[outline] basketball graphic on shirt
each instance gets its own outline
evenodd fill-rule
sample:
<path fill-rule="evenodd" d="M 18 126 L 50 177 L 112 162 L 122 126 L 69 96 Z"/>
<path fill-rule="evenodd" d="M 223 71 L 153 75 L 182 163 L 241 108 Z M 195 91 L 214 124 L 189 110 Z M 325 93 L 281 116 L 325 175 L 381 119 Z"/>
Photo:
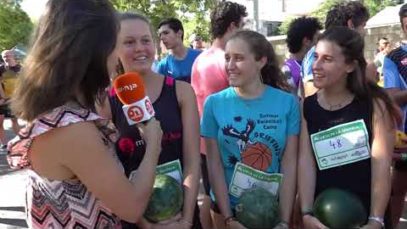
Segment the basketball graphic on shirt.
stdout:
<path fill-rule="evenodd" d="M 270 149 L 264 144 L 260 142 L 255 142 L 257 143 L 246 145 L 245 150 L 242 152 L 241 157 L 243 163 L 251 167 L 261 171 L 266 171 L 271 164 L 272 162 L 272 153 Z"/>

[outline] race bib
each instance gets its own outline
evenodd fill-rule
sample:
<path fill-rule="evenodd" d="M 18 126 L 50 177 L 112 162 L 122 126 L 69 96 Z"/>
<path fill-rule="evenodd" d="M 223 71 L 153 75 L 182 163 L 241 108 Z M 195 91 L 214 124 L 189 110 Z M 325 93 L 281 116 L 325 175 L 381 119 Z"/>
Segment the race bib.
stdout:
<path fill-rule="evenodd" d="M 158 174 L 162 174 L 170 176 L 177 180 L 181 185 L 183 178 L 181 164 L 179 159 L 177 160 L 176 160 L 162 164 L 158 166 L 157 165 L 156 172 Z"/>
<path fill-rule="evenodd" d="M 181 185 L 183 178 L 181 164 L 179 159 L 173 161 L 162 164 L 156 167 L 156 174 L 162 174 L 170 176 L 177 180 Z M 134 181 L 136 177 L 137 171 L 138 170 L 135 170 L 130 173 L 129 178 L 130 181 Z"/>
<path fill-rule="evenodd" d="M 370 153 L 369 138 L 366 126 L 363 120 L 355 121 L 339 125 L 311 135 L 311 141 L 313 149 L 319 169 L 323 170 L 352 163 L 370 158 Z"/>
<path fill-rule="evenodd" d="M 261 171 L 257 170 L 239 162 L 235 166 L 234 172 L 229 186 L 229 193 L 237 198 L 239 198 L 244 191 L 251 188 L 258 187 L 262 187 L 270 192 L 274 195 L 278 195 L 278 190 L 283 177 L 283 175 L 278 173 L 268 173 Z"/>

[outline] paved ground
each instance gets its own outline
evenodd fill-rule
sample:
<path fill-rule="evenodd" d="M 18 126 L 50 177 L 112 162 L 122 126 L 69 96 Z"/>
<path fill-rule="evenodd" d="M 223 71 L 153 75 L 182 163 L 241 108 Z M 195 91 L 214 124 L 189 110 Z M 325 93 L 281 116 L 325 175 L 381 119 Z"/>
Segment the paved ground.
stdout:
<path fill-rule="evenodd" d="M 0 229 L 5 229 L 28 228 L 25 222 L 24 201 L 26 171 L 13 171 L 8 167 L 4 153 L 0 151 Z M 407 208 L 406 206 L 400 225 L 397 229 L 407 229 Z M 12 135 L 11 130 L 7 130 L 10 128 L 10 123 L 6 122 L 5 124 L 7 136 L 11 139 Z"/>
<path fill-rule="evenodd" d="M 5 152 L 0 151 L 0 229 L 7 229 L 24 228 L 28 228 L 25 221 L 24 200 L 26 172 L 24 171 L 12 171 L 9 167 L 6 160 Z M 13 133 L 10 129 L 11 123 L 6 120 L 5 125 L 6 130 L 6 134 L 9 139 L 13 137 Z"/>

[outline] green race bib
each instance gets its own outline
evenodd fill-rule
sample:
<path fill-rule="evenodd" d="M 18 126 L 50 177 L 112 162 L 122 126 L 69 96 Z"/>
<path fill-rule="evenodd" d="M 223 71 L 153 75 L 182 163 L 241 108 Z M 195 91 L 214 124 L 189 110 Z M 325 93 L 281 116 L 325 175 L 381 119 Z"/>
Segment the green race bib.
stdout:
<path fill-rule="evenodd" d="M 357 120 L 349 123 L 341 124 L 323 131 L 318 132 L 311 135 L 311 141 L 313 149 L 319 169 L 323 170 L 352 163 L 370 158 L 370 153 L 369 138 L 366 126 L 363 120 Z"/>
<path fill-rule="evenodd" d="M 261 171 L 257 170 L 239 162 L 235 166 L 234 172 L 229 186 L 229 193 L 233 196 L 239 198 L 244 191 L 251 188 L 256 187 L 261 187 L 267 190 L 276 196 L 278 194 L 278 190 L 283 177 L 283 175 L 278 173 L 268 173 Z"/>
<path fill-rule="evenodd" d="M 181 164 L 179 159 L 173 161 L 162 164 L 156 167 L 156 174 L 162 174 L 170 176 L 177 180 L 180 184 L 182 183 L 183 179 Z M 134 181 L 136 178 L 137 170 L 135 170 L 131 172 L 129 176 L 130 181 Z"/>

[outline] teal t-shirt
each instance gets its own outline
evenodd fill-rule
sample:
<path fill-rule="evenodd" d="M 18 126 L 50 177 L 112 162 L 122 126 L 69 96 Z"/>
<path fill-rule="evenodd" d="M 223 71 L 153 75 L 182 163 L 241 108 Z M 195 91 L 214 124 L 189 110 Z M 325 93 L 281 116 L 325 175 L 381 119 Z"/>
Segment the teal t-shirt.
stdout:
<path fill-rule="evenodd" d="M 228 188 L 234 171 L 235 164 L 239 162 L 247 164 L 240 156 L 255 148 L 271 154 L 271 162 L 265 159 L 266 167 L 265 172 L 272 173 L 280 173 L 280 165 L 288 136 L 298 135 L 300 130 L 300 115 L 298 99 L 289 93 L 267 86 L 263 93 L 260 97 L 253 99 L 244 99 L 239 96 L 232 86 L 222 91 L 208 97 L 204 106 L 204 110 L 201 122 L 201 136 L 216 139 L 221 156 L 225 174 L 225 178 Z M 234 207 L 237 201 L 233 196 L 229 195 L 231 202 L 231 206 Z"/>

